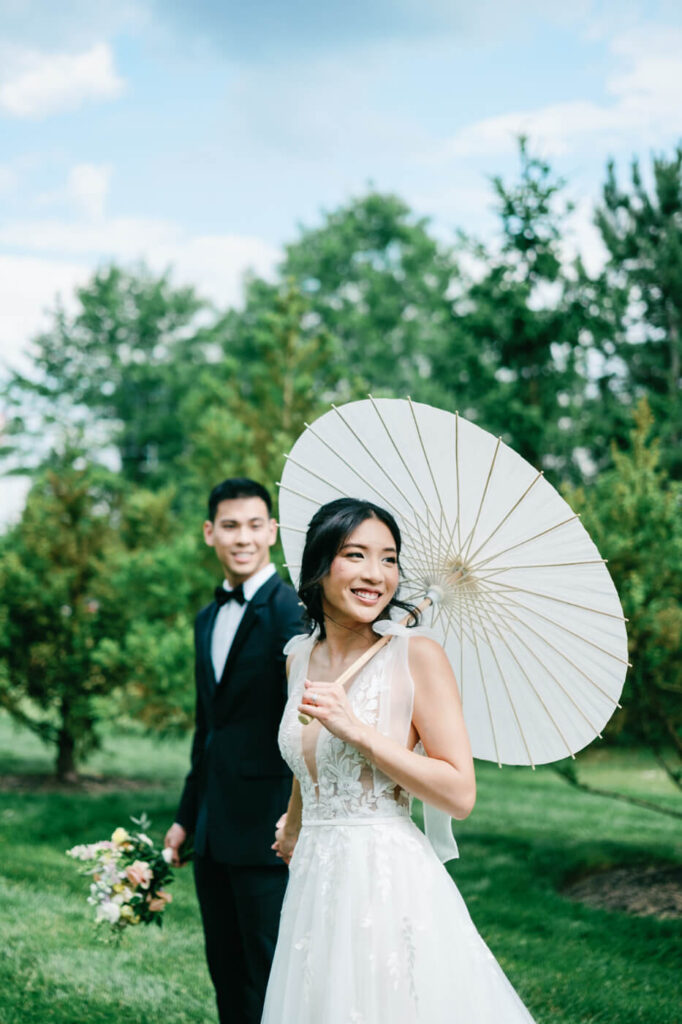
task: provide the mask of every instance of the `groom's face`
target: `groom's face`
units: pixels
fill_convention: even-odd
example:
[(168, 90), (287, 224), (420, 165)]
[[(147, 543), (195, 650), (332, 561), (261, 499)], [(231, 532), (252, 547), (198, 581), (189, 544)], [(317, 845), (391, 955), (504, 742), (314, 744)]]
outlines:
[(233, 586), (243, 582), (263, 568), (270, 560), (270, 548), (275, 543), (277, 532), (277, 522), (270, 517), (265, 501), (257, 497), (247, 497), (220, 501), (216, 513), (215, 520), (204, 522), (204, 537), (207, 544), (214, 548), (229, 583)]

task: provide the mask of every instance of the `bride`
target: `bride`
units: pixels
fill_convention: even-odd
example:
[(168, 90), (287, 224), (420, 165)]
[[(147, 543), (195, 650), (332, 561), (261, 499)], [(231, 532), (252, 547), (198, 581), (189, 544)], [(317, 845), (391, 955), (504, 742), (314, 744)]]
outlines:
[[(391, 513), (366, 501), (340, 498), (321, 507), (309, 524), (302, 562), (299, 592), (313, 629), (309, 636), (296, 637), (287, 645), (289, 697), (279, 732), (280, 748), (295, 777), (287, 815), (279, 822), (274, 847), (291, 869), (261, 1024), (533, 1024), (531, 1018), (472, 923), (459, 892), (429, 842), (408, 816), (410, 795), (458, 820), (467, 817), (475, 803), (474, 768), (455, 678), (444, 651), (423, 629), (403, 627), (390, 618), (392, 608), (407, 608), (397, 599), (401, 538)], [(392, 638), (343, 688), (334, 681), (385, 632)], [(313, 720), (302, 726), (301, 712)]]

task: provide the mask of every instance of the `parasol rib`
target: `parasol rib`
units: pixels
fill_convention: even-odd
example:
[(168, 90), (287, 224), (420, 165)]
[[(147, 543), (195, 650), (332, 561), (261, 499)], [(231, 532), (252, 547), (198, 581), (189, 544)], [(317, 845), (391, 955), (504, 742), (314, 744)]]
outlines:
[[(382, 415), (374, 398), (370, 395), (369, 400), (384, 430), (384, 431), (400, 461), (424, 504), (427, 516), (431, 516), (430, 506), (402, 453), (398, 447), (389, 428)], [(435, 552), (433, 546), (433, 538), (429, 527), (427, 524), (428, 540), (431, 556), (435, 560)], [(414, 504), (408, 501), (408, 506), (412, 507)]]
[(591, 640), (572, 630), (563, 624), (554, 620), (534, 609), (529, 608), (522, 604), (515, 602), (517, 607), (523, 608), (532, 615), (542, 619), (558, 629), (579, 640), (624, 665), (630, 665), (627, 661)]
[[(480, 615), (480, 609), (470, 601), (469, 596), (465, 594), (463, 596), (467, 606), (471, 607), (485, 638), (486, 644), (494, 660), (510, 706), (524, 747), (528, 758), (531, 764), (534, 767), (533, 759), (519, 718), (505, 677), (492, 644), (488, 633)], [(481, 679), (484, 683), (484, 674), (479, 659), (479, 666), (481, 669)]]
[(477, 638), (474, 631), (474, 646), (479, 668), (479, 672), (486, 704), (491, 730), (497, 763), (501, 768), (501, 762), (494, 723), (489, 699), (488, 690), (485, 680)]
[(460, 670), (462, 694), (462, 700), (463, 702), (464, 686), (464, 659), (463, 636), (463, 623), (462, 610), (460, 605), (459, 609), (460, 635), (460, 643), (459, 647), (460, 659)]
[[(592, 614), (596, 614), (611, 618), (617, 621), (627, 621), (623, 616), (618, 614), (599, 609), (552, 595), (531, 590), (521, 587), (492, 580), (492, 581), (486, 581), (486, 588), (489, 582), (501, 593), (509, 594), (514, 593), (520, 593), (540, 598), (554, 603), (558, 603), (584, 611)], [(519, 604), (519, 606), (529, 610), (526, 605)]]
[[(426, 560), (429, 552), (422, 554), (418, 547), (414, 544), (408, 534), (404, 539), (400, 562), (406, 572), (408, 567), (413, 561), (417, 571), (411, 574), (416, 578), (427, 580), (429, 576), (433, 574), (432, 566)], [(422, 587), (424, 594), (428, 589), (428, 582)], [(433, 560), (432, 552), (431, 556)]]
[(526, 490), (508, 511), (488, 536), (470, 557), (471, 559), (475, 559), (478, 554), (483, 550), (493, 537), (510, 517), (528, 495), (534, 486), (544, 475), (541, 470), (530, 484)]
[[(466, 611), (461, 604), (457, 606), (460, 613), (460, 643), (462, 640), (463, 635), (469, 643), (473, 644), (476, 636), (474, 625), (470, 617), (469, 618), (469, 624), (470, 634), (467, 632), (462, 619), (462, 610)], [(449, 613), (447, 613), (450, 621), (451, 621), (455, 613), (455, 608), (453, 607)]]
[[(306, 425), (308, 430), (320, 441), (324, 444), (330, 452), (359, 478), (369, 489), (375, 493), (394, 511), (416, 531), (416, 524), (410, 520), (408, 516), (404, 514), (373, 484), (364, 477), (358, 470), (353, 467), (318, 434), (308, 425)], [(348, 496), (338, 486), (331, 484), (329, 480), (318, 475), (318, 474), (289, 457), (287, 461), (291, 462), (299, 468), (321, 482), (331, 487), (343, 496)], [(319, 501), (315, 502), (319, 506)]]
[[(319, 507), (319, 499), (313, 498), (308, 495), (303, 494), (303, 493), (292, 488), (280, 481), (277, 486), (282, 490), (284, 490), (310, 503), (316, 507)], [(332, 484), (325, 481), (328, 485), (332, 489), (342, 496), (345, 494), (339, 488)]]
[(477, 582), (489, 581), (499, 574), (519, 570), (557, 568), (569, 568), (600, 564), (604, 564), (606, 560), (600, 559), (594, 559), (590, 560), (550, 563), (521, 564), (492, 568), (483, 575), (476, 573), (475, 578)]
[(568, 519), (545, 529), (494, 554), (476, 563), (475, 568), (479, 568), (487, 564), (488, 562), (537, 539), (581, 518), (577, 515), (573, 515)]
[(439, 489), (434, 475), (433, 470), (422, 436), (412, 399), (408, 397), (408, 403), (424, 458), (431, 477), (441, 514), (440, 519), (441, 525), (445, 519), (447, 522)]
[(459, 415), (457, 411), (455, 413), (455, 452), (456, 474), (457, 504), (457, 521), (456, 521), (458, 537), (458, 545), (460, 552), (462, 548), (461, 535), (461, 509), (460, 486), (459, 440)]
[(459, 535), (461, 532), (459, 528), (459, 518), (451, 529), (447, 538), (446, 544), (445, 563), (449, 562), (451, 563), (458, 562), (461, 564), (462, 560), (461, 555), (461, 546), (455, 547), (455, 532), (458, 532), (458, 546), (459, 544)]
[[(417, 518), (423, 519), (418, 510), (414, 507), (414, 503), (410, 500), (381, 463), (375, 456), (343, 415), (337, 406), (332, 403), (332, 408), (347, 429), (382, 473), (403, 499), (406, 503), (407, 507), (412, 509)], [(431, 514), (426, 498), (421, 491), (416, 481), (406, 465), (404, 460), (393, 440), (392, 436), (389, 434), (403, 465), (407, 470), (418, 493), (424, 504), (427, 516)], [(429, 535), (429, 542), (433, 541), (427, 519), (425, 525)], [(383, 429), (388, 433), (387, 425), (382, 421)]]
[(447, 614), (448, 623), (444, 631), (446, 637), (450, 629), (455, 612), (459, 611), (459, 673), (458, 680), (462, 702), (464, 704), (465, 683), (464, 664), (464, 639), (473, 646), (475, 641), (475, 633), (472, 627), (472, 632), (471, 636), (468, 635), (465, 628), (463, 618), (463, 610), (461, 602), (453, 605), (446, 614), (442, 603), (438, 607), (438, 612), (443, 615)]
[[(500, 615), (506, 627), (519, 643), (536, 661), (559, 688), (564, 695), (570, 702), (573, 707), (590, 727), (601, 739), (602, 737), (596, 725), (587, 716), (577, 701), (573, 699), (570, 693), (552, 671), (544, 662), (536, 650), (530, 646), (508, 622), (508, 615)], [(517, 615), (511, 616), (522, 626), (527, 626)], [(528, 627), (531, 633), (543, 639), (540, 634)], [(544, 707), (546, 706), (539, 694), (538, 698)], [(601, 687), (596, 687), (602, 692)]]
[[(501, 437), (498, 437), (497, 442), (481, 497), (476, 516), (475, 521), (470, 531), (468, 539), (465, 541), (466, 549), (463, 553), (463, 560), (468, 558), (470, 548), (476, 531), (494, 469), (501, 442)], [(462, 546), (460, 541), (460, 550), (462, 550)]]
[[(497, 626), (496, 630), (499, 639), (521, 672), (533, 693), (568, 751), (569, 756), (574, 758), (575, 754), (556, 720), (549, 710), (545, 702), (541, 697), (525, 669), (506, 639)], [(495, 657), (493, 646), (488, 638), (489, 645), (494, 657)], [(514, 706), (510, 697), (510, 703)]]
[(511, 617), (529, 631), (571, 666), (576, 671), (594, 688), (611, 703), (616, 707), (622, 706), (597, 683), (591, 677), (591, 676), (563, 651), (531, 626), (528, 622), (516, 615), (508, 609), (503, 609), (500, 614)]

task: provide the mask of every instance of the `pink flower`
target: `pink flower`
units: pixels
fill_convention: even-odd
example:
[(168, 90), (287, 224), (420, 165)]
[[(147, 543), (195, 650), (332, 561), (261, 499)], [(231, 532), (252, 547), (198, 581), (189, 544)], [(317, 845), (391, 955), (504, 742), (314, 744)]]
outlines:
[(148, 888), (152, 878), (152, 870), (146, 862), (137, 860), (126, 868), (125, 874), (129, 882), (135, 887)]
[(147, 899), (150, 911), (155, 912), (159, 912), (163, 911), (166, 904), (172, 902), (172, 894), (161, 889), (158, 893), (156, 898), (152, 898), (148, 897)]

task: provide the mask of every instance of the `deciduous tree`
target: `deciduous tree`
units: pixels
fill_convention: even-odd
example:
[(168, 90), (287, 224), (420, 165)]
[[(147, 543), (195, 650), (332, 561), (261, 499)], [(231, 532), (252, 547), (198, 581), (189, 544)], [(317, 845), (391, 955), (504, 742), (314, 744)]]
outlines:
[(596, 222), (610, 255), (610, 261), (605, 276), (611, 291), (623, 290), (628, 302), (616, 353), (626, 371), (613, 381), (619, 398), (630, 405), (642, 395), (647, 396), (660, 431), (662, 462), (678, 480), (682, 474), (682, 149), (678, 147), (671, 158), (653, 158), (650, 184), (637, 159), (633, 161), (629, 186), (619, 185), (614, 163), (609, 163), (602, 201), (596, 212)]
[(621, 710), (615, 714), (608, 731), (651, 748), (672, 779), (682, 791), (682, 627), (682, 486), (671, 479), (661, 465), (661, 438), (652, 438), (654, 420), (648, 404), (643, 399), (637, 407), (629, 451), (613, 450), (613, 467), (599, 476), (593, 484), (566, 494), (607, 561), (628, 621), (629, 656), (633, 666), (628, 673)]

